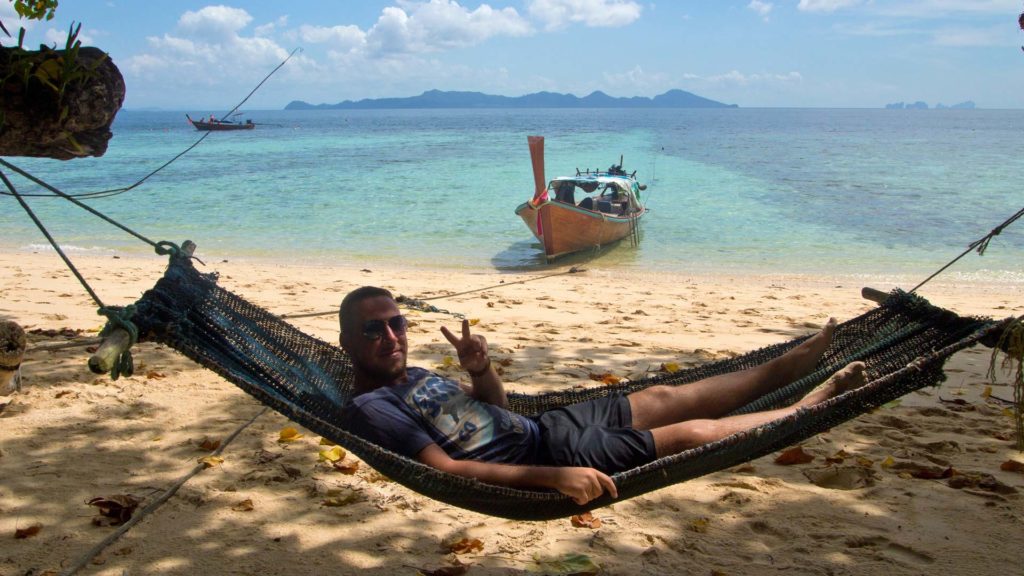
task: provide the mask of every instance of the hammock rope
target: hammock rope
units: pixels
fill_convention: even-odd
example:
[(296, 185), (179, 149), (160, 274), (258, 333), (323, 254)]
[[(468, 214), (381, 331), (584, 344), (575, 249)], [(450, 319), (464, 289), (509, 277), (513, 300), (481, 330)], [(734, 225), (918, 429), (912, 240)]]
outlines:
[[(942, 365), (951, 354), (997, 335), (1006, 323), (983, 318), (966, 318), (934, 306), (918, 296), (896, 290), (881, 306), (837, 327), (833, 339), (812, 376), (797, 383), (802, 390), (810, 390), (837, 369), (856, 358), (866, 362), (869, 384), (775, 422), (613, 476), (620, 496), (617, 501), (605, 496), (583, 507), (556, 491), (511, 489), (445, 473), (383, 449), (347, 432), (339, 418), (341, 407), (354, 391), (351, 361), (340, 348), (307, 335), (271, 313), (218, 286), (216, 273), (198, 273), (187, 258), (173, 256), (164, 277), (136, 303), (135, 321), (140, 327), (140, 340), (164, 343), (217, 373), (294, 422), (341, 445), (386, 476), (430, 498), (489, 515), (521, 520), (544, 520), (569, 516), (745, 462), (801, 441), (917, 389), (943, 381)], [(534, 394), (509, 394), (510, 409), (525, 415), (535, 415), (552, 408), (600, 397), (614, 391), (629, 393), (654, 385), (680, 385), (761, 364), (800, 344), (803, 337), (731, 359), (616, 385)], [(778, 400), (768, 399), (766, 409), (778, 405)]]

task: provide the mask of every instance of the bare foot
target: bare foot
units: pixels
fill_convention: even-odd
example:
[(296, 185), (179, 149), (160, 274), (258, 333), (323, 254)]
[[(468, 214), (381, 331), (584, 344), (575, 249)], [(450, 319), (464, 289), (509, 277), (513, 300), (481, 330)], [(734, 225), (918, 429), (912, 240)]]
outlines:
[(864, 372), (866, 366), (863, 362), (857, 361), (849, 364), (835, 373), (830, 378), (810, 392), (795, 405), (800, 406), (810, 406), (836, 396), (850, 390), (858, 388), (866, 383), (866, 378)]
[(821, 331), (803, 342), (774, 361), (775, 365), (773, 369), (774, 379), (779, 385), (784, 385), (797, 380), (813, 372), (818, 362), (832, 341), (837, 322), (835, 318), (830, 318)]

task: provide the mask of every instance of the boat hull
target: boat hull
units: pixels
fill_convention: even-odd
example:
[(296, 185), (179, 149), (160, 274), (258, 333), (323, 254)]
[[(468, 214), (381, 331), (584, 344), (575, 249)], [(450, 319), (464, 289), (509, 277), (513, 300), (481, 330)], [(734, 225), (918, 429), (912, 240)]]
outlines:
[(198, 131), (222, 131), (245, 130), (255, 129), (255, 124), (251, 123), (213, 123), (194, 120), (193, 119), (192, 124)]
[(545, 203), (535, 209), (526, 202), (517, 207), (515, 211), (543, 246), (548, 260), (583, 250), (592, 249), (608, 245), (629, 236), (635, 230), (639, 219), (647, 212), (643, 208), (632, 214), (619, 216), (587, 209), (565, 203), (555, 201)]

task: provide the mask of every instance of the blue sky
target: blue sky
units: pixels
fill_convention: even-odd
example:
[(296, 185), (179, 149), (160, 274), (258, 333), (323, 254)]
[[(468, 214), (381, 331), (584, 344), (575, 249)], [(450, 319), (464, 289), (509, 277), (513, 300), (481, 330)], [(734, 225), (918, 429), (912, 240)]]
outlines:
[[(428, 89), (464, 90), (512, 96), (546, 90), (583, 96), (597, 89), (614, 96), (653, 96), (675, 87), (741, 107), (879, 107), (897, 101), (953, 104), (970, 99), (983, 108), (1024, 108), (1024, 36), (1015, 23), (1024, 6), (1020, 0), (685, 0), (650, 2), (626, 0), (412, 1), (316, 0), (213, 3), (177, 0), (64, 0), (53, 21), (28, 23), (27, 44), (62, 44), (71, 21), (81, 22), (84, 43), (107, 50), (126, 78), (126, 109), (156, 107), (177, 110), (222, 110), (235, 104), (295, 48), (303, 49), (247, 102), (246, 109), (277, 109), (293, 100), (333, 103), (349, 99), (416, 95)], [(0, 18), (13, 32), (20, 25), (8, 0), (0, 0)]]

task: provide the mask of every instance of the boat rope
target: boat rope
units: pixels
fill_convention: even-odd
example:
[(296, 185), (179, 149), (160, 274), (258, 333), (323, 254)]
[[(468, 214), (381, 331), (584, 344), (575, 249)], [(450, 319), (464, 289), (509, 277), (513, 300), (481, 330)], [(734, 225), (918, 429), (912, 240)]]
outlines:
[(240, 102), (225, 115), (224, 118), (228, 118), (236, 111), (279, 69), (285, 65), (297, 52), (301, 52), (303, 48), (299, 47), (294, 49), (282, 62), (263, 78), (251, 92)]
[[(417, 299), (400, 295), (396, 298), (396, 302), (421, 311), (443, 313), (452, 315), (458, 318), (465, 318), (464, 314), (452, 312), (429, 305), (427, 301), (457, 297), (480, 292), (549, 278), (564, 275), (584, 272), (585, 269), (574, 266), (567, 270), (537, 277), (510, 282), (503, 282), (499, 284), (478, 288), (456, 293)], [(313, 312), (278, 316), (283, 319), (302, 318), (338, 314), (336, 309), (331, 311)]]
[[(117, 328), (123, 329), (129, 336), (131, 346), (138, 341), (138, 330), (131, 320), (135, 311), (133, 306), (122, 307), (106, 305), (73, 263), (7, 176), (4, 171), (0, 169), (0, 178), (10, 195), (15, 197), (23, 209), (47, 240), (98, 307), (98, 314), (107, 317), (108, 321), (100, 336), (105, 336)], [(72, 203), (154, 247), (157, 254), (166, 255), (176, 255), (181, 251), (174, 243), (164, 241), (155, 242), (99, 212), (53, 186), (0, 158), (0, 164)], [(113, 363), (110, 374), (113, 380), (117, 380), (120, 375), (131, 376), (134, 371), (134, 365), (129, 346)]]
[(972, 251), (977, 251), (979, 256), (983, 256), (992, 238), (999, 235), (1005, 228), (1017, 220), (1024, 216), (1024, 207), (1020, 210), (980, 239), (973, 242), (960, 254), (909, 291), (909, 293), (913, 293), (918, 289)]
[[(203, 133), (195, 142), (163, 164), (147, 174), (129, 186), (98, 191), (80, 193), (69, 195), (65, 194), (27, 193), (19, 193), (24, 197), (42, 197), (51, 198), (57, 196), (63, 197), (67, 199), (71, 197), (89, 199), (96, 199), (114, 196), (130, 191), (141, 185), (150, 178), (170, 165), (189, 152), (211, 135), (210, 131)], [(240, 107), (278, 70), (295, 54), (301, 51), (301, 48), (296, 48), (276, 67), (240, 102), (228, 113), (229, 115)], [(0, 191), (0, 195), (13, 195), (9, 192)], [(9, 168), (14, 168), (8, 165)]]

